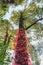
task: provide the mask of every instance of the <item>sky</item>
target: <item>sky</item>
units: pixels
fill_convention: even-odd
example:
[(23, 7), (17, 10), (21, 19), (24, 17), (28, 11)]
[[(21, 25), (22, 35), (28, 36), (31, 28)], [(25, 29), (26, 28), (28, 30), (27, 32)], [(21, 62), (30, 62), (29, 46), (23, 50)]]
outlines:
[[(5, 19), (10, 21), (11, 16), (13, 16), (12, 13), (13, 11), (17, 11), (18, 13), (18, 10), (24, 10), (24, 6), (19, 5), (16, 7), (13, 5), (12, 4), (9, 8), (9, 9), (3, 17)], [(41, 61), (41, 64), (39, 65), (43, 65), (43, 53), (40, 57)], [(17, 29), (18, 29), (18, 26), (14, 24), (13, 25), (13, 20), (12, 23), (11, 23), (14, 28)], [(38, 41), (35, 42), (35, 41), (30, 42), (33, 44), (33, 45), (37, 43)], [(31, 1), (32, 0), (29, 0), (27, 6), (28, 8), (28, 6)], [(39, 21), (39, 22), (43, 24), (43, 21)], [(34, 35), (33, 31), (32, 33), (31, 31), (31, 35)], [(41, 6), (40, 5), (42, 6), (43, 4), (42, 5), (40, 4), (37, 5)]]
[[(6, 12), (6, 14), (2, 17), (5, 19), (9, 20), (12, 15), (13, 10), (14, 11), (18, 12), (18, 10), (24, 10), (25, 4), (24, 6), (18, 5), (19, 6), (10, 5), (8, 12)], [(29, 4), (30, 4), (31, 0), (29, 0), (26, 5), (27, 8)]]

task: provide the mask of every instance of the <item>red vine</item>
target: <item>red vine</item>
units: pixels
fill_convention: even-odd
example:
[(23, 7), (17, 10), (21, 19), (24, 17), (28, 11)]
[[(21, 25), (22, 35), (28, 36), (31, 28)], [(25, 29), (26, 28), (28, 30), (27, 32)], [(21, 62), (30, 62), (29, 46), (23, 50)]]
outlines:
[(28, 43), (27, 38), (25, 32), (25, 30), (21, 28), (21, 30), (20, 28), (16, 38), (16, 42), (15, 53), (15, 61), (13, 62), (16, 62), (12, 65), (32, 65), (30, 59), (29, 60), (30, 54), (28, 52)]

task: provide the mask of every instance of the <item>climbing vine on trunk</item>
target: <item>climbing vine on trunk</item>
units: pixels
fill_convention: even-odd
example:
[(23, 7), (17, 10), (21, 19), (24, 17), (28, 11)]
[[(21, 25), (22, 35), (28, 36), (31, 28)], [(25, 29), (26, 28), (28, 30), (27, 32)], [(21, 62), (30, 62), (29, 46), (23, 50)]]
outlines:
[(30, 58), (29, 60), (30, 54), (28, 52), (28, 42), (25, 32), (26, 31), (22, 28), (20, 28), (17, 36), (16, 41), (15, 54), (15, 63), (12, 65), (31, 65), (31, 63)]

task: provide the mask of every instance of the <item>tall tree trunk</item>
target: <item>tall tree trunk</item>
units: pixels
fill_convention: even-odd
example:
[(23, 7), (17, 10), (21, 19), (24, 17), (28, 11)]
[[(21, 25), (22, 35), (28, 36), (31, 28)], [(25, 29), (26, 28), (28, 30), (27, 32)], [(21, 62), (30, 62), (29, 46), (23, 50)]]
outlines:
[(17, 39), (16, 44), (17, 42), (15, 50), (15, 63), (12, 65), (31, 65), (31, 63), (29, 59), (29, 55), (28, 51), (27, 47), (28, 49), (28, 44), (27, 39), (23, 25), (23, 18), (21, 13), (19, 24), (19, 33), (18, 31)]
[(19, 24), (19, 29), (24, 28), (23, 23), (23, 17), (22, 12), (20, 17)]

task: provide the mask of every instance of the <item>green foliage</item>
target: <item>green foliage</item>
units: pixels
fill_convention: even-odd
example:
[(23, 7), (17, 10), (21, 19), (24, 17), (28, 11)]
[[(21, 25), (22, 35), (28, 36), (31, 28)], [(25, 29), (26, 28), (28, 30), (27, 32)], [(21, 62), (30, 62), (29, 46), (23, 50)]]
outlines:
[(14, 5), (18, 5), (21, 4), (22, 6), (22, 3), (25, 4), (25, 0), (15, 0), (15, 1)]
[(4, 4), (0, 4), (0, 18), (5, 14), (8, 9), (8, 8), (9, 7)]
[(5, 45), (2, 43), (0, 43), (0, 65), (2, 62), (2, 65), (3, 65), (5, 56), (6, 56), (6, 50), (8, 46), (8, 43), (5, 43)]
[(11, 19), (15, 22), (13, 23), (18, 23), (19, 21), (20, 16), (20, 12), (13, 12), (14, 14)]

